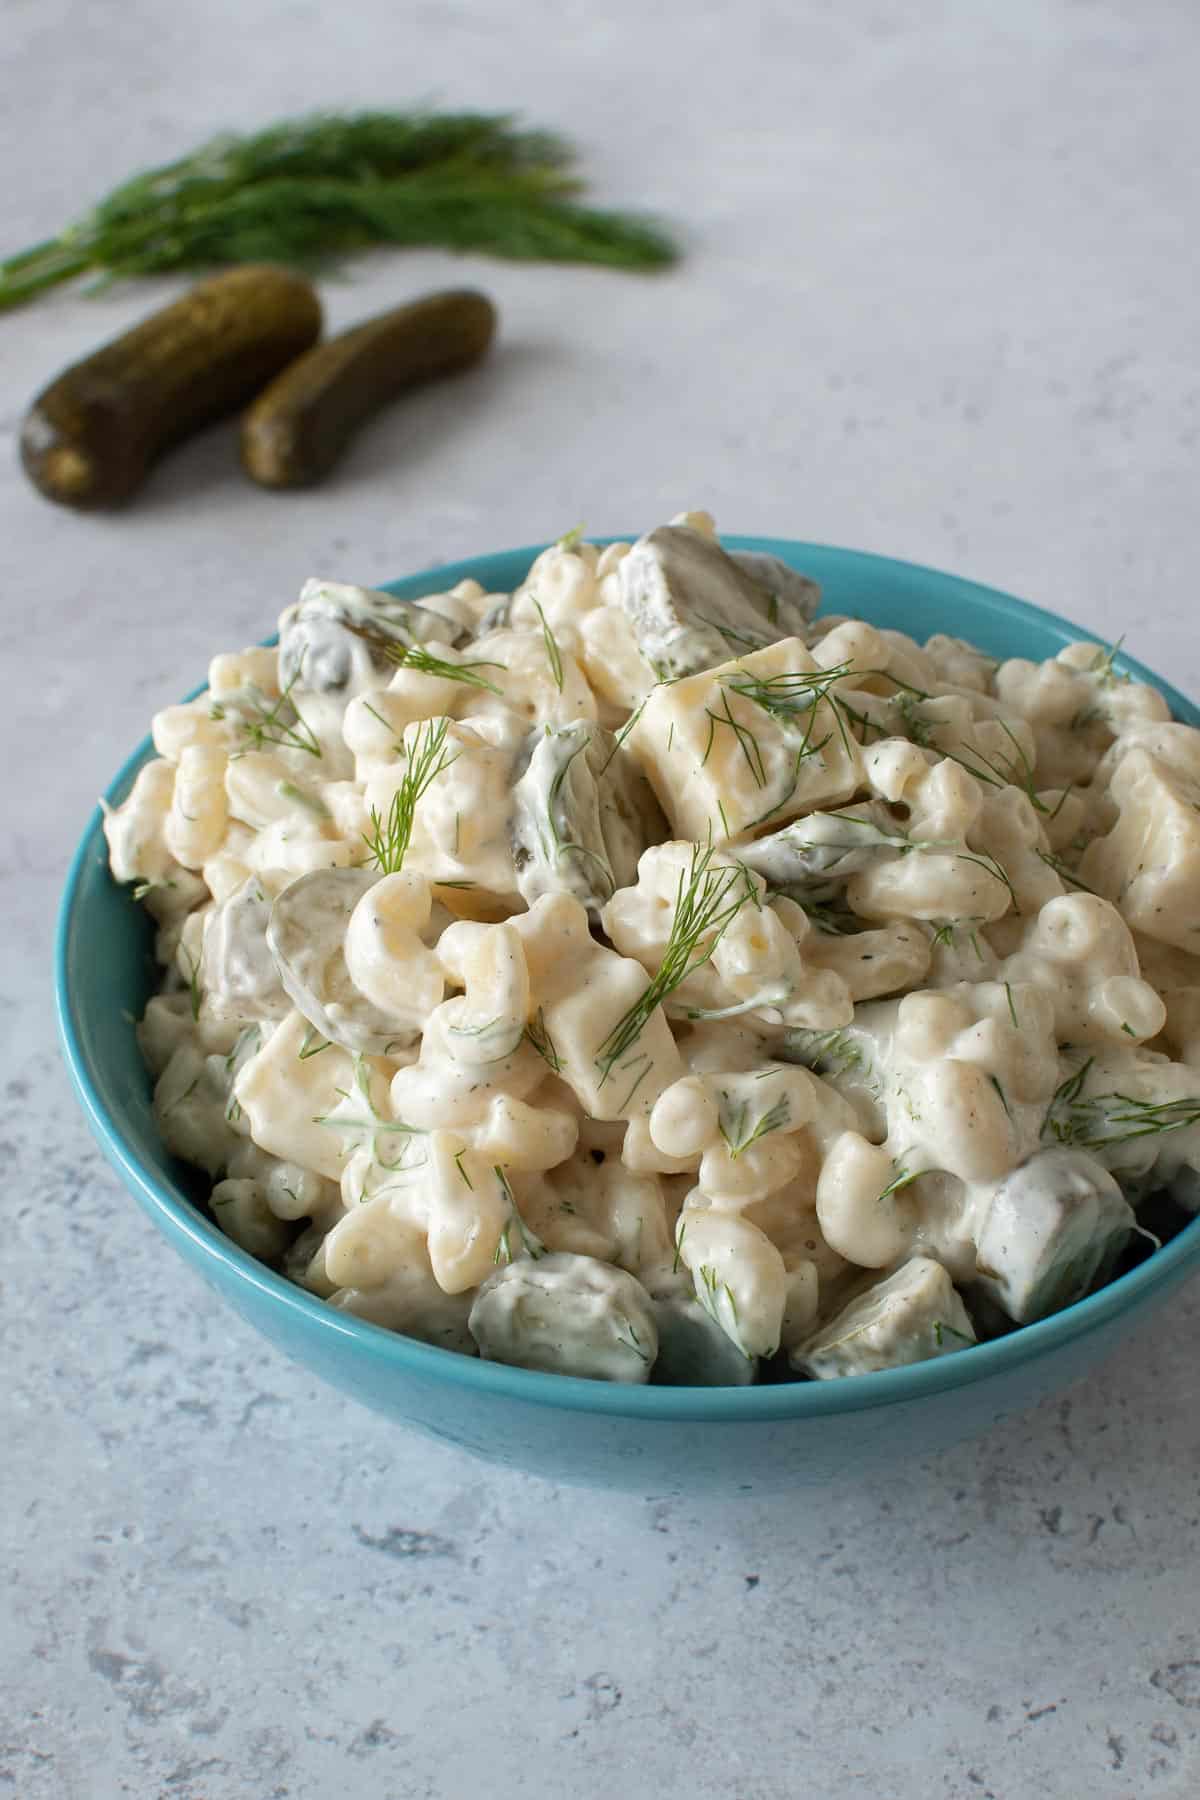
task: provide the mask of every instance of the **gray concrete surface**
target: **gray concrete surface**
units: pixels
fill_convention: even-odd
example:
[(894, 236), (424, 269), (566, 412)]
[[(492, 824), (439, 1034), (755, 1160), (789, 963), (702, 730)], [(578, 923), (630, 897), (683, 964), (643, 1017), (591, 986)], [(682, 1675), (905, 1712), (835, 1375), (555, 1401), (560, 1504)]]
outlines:
[(0, 852), (4, 1187), (0, 1792), (24, 1800), (434, 1800), (686, 1795), (737, 1800), (1181, 1800), (1200, 1791), (1200, 1295), (1194, 1287), (1094, 1380), (979, 1444), (897, 1472), (885, 1488), (702, 1507), (556, 1491), (403, 1435), (282, 1363), (176, 1261), (99, 1162), (57, 1062), (51, 1013), (48, 942), (65, 860), (94, 795), (156, 708), (195, 682), (210, 651), (258, 637), (310, 572), (370, 581), (586, 522), (595, 533), (643, 527), (685, 505), (708, 505), (727, 529), (812, 536), (949, 566), (1075, 616), (1199, 693), (1198, 561), (1200, 14), (1183, 0), (867, 4), (366, 4), (9, 0), (3, 8), (3, 245), (40, 238), (118, 178), (209, 133), (324, 103), (515, 107), (576, 137), (600, 194), (679, 219), (689, 255), (660, 281), (420, 255), (365, 261), (327, 291), (335, 325), (446, 279), (482, 282), (503, 308), (503, 344), (475, 380), (424, 394), (370, 431), (330, 486), (296, 499), (243, 485), (224, 430), (184, 448), (125, 516), (75, 518), (36, 498), (14, 463), (16, 426), (34, 388), (174, 288), (63, 296), (0, 321), (4, 829)]

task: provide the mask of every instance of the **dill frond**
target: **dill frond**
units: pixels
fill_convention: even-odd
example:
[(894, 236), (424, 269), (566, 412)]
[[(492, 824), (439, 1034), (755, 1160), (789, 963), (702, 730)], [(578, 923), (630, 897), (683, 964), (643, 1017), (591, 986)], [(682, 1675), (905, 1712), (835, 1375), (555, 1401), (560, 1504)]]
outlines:
[(1037, 856), (1058, 875), (1060, 879), (1077, 889), (1095, 896), (1097, 891), (1090, 887), (1077, 876), (1058, 855), (1038, 848)]
[(434, 677), (458, 682), (486, 690), (501, 698), (503, 692), (496, 684), (477, 673), (482, 668), (503, 668), (502, 664), (493, 661), (481, 660), (453, 663), (436, 656), (422, 644), (402, 645), (393, 643), (386, 646), (384, 652), (387, 659), (399, 667), (406, 668)]
[(244, 262), (316, 265), (376, 245), (476, 250), (507, 258), (579, 261), (649, 271), (670, 265), (679, 252), (661, 227), (636, 215), (586, 208), (577, 202), (583, 183), (571, 168), (572, 152), (562, 137), (519, 127), (509, 115), (416, 113), (322, 114), (283, 121), (255, 134), (219, 136), (177, 161), (136, 174), (62, 233), (0, 262), (0, 309), (18, 306), (60, 283), (90, 271), (102, 280)]
[(637, 1001), (629, 1008), (598, 1047), (594, 1058), (604, 1081), (635, 1041), (659, 1005), (688, 977), (711, 958), (726, 929), (745, 905), (758, 899), (748, 871), (741, 865), (712, 867), (715, 847), (694, 845), (688, 870), (679, 873), (671, 929), (658, 969)]
[(404, 776), (392, 799), (386, 821), (382, 819), (377, 809), (371, 808), (372, 831), (363, 838), (372, 860), (386, 874), (396, 873), (402, 870), (410, 842), (418, 803), (431, 784), (457, 760), (457, 755), (447, 755), (445, 750), (447, 719), (428, 722), (419, 735), (408, 760)]
[(553, 1072), (561, 1073), (562, 1063), (546, 1024), (543, 1009), (540, 1005), (534, 1018), (526, 1027), (524, 1036)]
[(542, 607), (535, 599), (531, 601), (541, 623), (545, 649), (553, 680), (559, 693), (563, 691), (564, 673), (562, 659), (558, 644), (550, 627), (546, 620)]
[(734, 1112), (728, 1130), (723, 1116), (719, 1122), (719, 1132), (724, 1141), (731, 1161), (736, 1159), (760, 1139), (785, 1127), (790, 1119), (790, 1108), (787, 1097), (783, 1095), (747, 1130), (748, 1104), (743, 1101)]
[(259, 751), (268, 745), (300, 751), (320, 759), (323, 751), (315, 733), (303, 718), (290, 696), (300, 673), (298, 669), (285, 686), (278, 699), (268, 706), (256, 690), (251, 693), (251, 703), (254, 709), (253, 716), (239, 720), (238, 730), (247, 742), (240, 754), (244, 754), (247, 747)]

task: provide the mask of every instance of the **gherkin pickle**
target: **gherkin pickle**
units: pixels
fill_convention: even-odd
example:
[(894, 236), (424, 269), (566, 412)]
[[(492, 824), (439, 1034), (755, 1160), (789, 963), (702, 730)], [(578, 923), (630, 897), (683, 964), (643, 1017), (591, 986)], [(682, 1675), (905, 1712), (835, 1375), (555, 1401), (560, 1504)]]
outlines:
[(484, 295), (468, 290), (447, 290), (388, 311), (328, 341), (298, 359), (262, 393), (243, 419), (241, 449), (243, 466), (252, 479), (268, 488), (287, 489), (313, 485), (329, 473), (358, 428), (384, 405), (424, 382), (468, 367), (485, 354), (495, 332), (496, 310)]
[(239, 268), (197, 285), (179, 300), (68, 369), (38, 396), (26, 417), (21, 432), (21, 460), (31, 480), (50, 500), (83, 509), (119, 506), (131, 498), (164, 452), (202, 427), (241, 408), (277, 374), (318, 340), (322, 308), (310, 283), (285, 269), (260, 265)]

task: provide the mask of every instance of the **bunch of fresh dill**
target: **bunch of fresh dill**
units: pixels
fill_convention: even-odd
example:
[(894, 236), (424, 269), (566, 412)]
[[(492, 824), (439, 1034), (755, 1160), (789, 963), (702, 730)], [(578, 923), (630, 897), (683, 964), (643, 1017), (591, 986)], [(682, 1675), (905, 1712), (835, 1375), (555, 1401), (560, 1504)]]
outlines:
[(117, 278), (261, 260), (307, 266), (374, 245), (431, 246), (529, 260), (579, 261), (640, 270), (658, 269), (674, 261), (676, 249), (662, 228), (635, 215), (584, 208), (570, 145), (553, 134), (520, 128), (510, 115), (416, 113), (321, 114), (282, 122), (256, 134), (219, 136), (180, 160), (132, 177), (61, 234), (0, 262), (0, 310), (23, 304), (46, 289), (92, 270), (102, 286)]

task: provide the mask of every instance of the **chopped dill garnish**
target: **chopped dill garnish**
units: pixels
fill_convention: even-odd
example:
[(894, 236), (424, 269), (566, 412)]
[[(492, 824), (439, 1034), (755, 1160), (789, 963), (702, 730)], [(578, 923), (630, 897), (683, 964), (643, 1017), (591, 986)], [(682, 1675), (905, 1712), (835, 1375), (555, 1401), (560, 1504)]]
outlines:
[(742, 864), (713, 866), (714, 847), (694, 845), (688, 870), (679, 872), (671, 930), (657, 971), (638, 1000), (626, 1011), (596, 1050), (595, 1061), (605, 1081), (638, 1037), (657, 1008), (687, 977), (709, 961), (728, 926), (745, 905), (758, 899), (749, 873)]
[(401, 782), (393, 796), (386, 821), (382, 820), (377, 809), (371, 808), (372, 833), (363, 838), (372, 860), (387, 875), (402, 870), (411, 839), (417, 804), (434, 781), (457, 760), (457, 755), (446, 755), (445, 747), (448, 721), (444, 718), (427, 723), (418, 735)]
[(1130, 679), (1128, 674), (1115, 668), (1115, 659), (1123, 646), (1125, 633), (1110, 646), (1102, 651), (1086, 672), (1097, 675), (1100, 686), (1107, 686), (1117, 682), (1127, 683)]
[(1012, 882), (1002, 865), (990, 852), (956, 852), (956, 859), (975, 864), (1001, 882), (1008, 892), (1013, 912), (1020, 917), (1021, 911)]
[(298, 1060), (305, 1060), (320, 1053), (330, 1047), (331, 1041), (322, 1037), (310, 1023), (307, 1029), (298, 1054)]
[(560, 695), (563, 689), (564, 673), (561, 652), (539, 602), (531, 597), (531, 602), (541, 622), (545, 651), (555, 685)]
[(586, 524), (581, 522), (563, 534), (556, 542), (556, 547), (561, 550), (570, 552), (576, 550), (583, 538), (586, 528)]
[(757, 786), (761, 788), (766, 786), (767, 778), (760, 745), (752, 730), (734, 717), (730, 710), (728, 696), (723, 693), (721, 697), (723, 709), (719, 714), (710, 708), (705, 709), (709, 724), (707, 740), (701, 760), (701, 767), (707, 763), (714, 744), (716, 731), (719, 726), (729, 726)]
[(398, 644), (388, 644), (385, 648), (386, 657), (399, 667), (409, 669), (436, 678), (453, 681), (488, 691), (497, 696), (502, 697), (502, 690), (493, 682), (478, 673), (481, 668), (503, 668), (503, 664), (492, 661), (480, 660), (453, 663), (436, 656), (421, 644), (412, 644), (406, 647)]
[(474, 1191), (474, 1185), (469, 1175), (463, 1165), (463, 1158), (466, 1153), (465, 1147), (456, 1154), (454, 1160), (459, 1173), (463, 1181), (471, 1191)]
[(199, 1085), (200, 1081), (200, 1075), (196, 1075), (189, 1086), (162, 1108), (164, 1114), (179, 1106), (193, 1094)]
[(510, 1263), (514, 1260), (510, 1240), (511, 1229), (516, 1227), (525, 1254), (535, 1260), (545, 1254), (545, 1245), (527, 1226), (521, 1214), (503, 1166), (493, 1165), (493, 1171), (499, 1183), (502, 1195), (509, 1208), (509, 1217), (501, 1232), (497, 1243), (493, 1261), (497, 1266), (501, 1261), (501, 1251), (505, 1261)]
[(736, 650), (752, 652), (768, 647), (774, 640), (765, 634), (740, 632), (716, 619), (697, 613), (695, 618), (715, 631)]
[(865, 1066), (863, 1050), (857, 1042), (849, 1036), (845, 1028), (837, 1028), (823, 1031), (797, 1027), (786, 1038), (786, 1052), (788, 1059), (819, 1073), (835, 1076), (848, 1074), (851, 1070)]
[(877, 1197), (877, 1205), (899, 1191), (917, 1179), (921, 1171), (907, 1171), (898, 1166), (894, 1178), (882, 1191)]
[(757, 1121), (751, 1128), (747, 1130), (748, 1104), (742, 1100), (732, 1115), (728, 1130), (723, 1116), (719, 1120), (720, 1135), (724, 1140), (731, 1161), (737, 1159), (742, 1153), (764, 1137), (786, 1126), (790, 1118), (790, 1108), (786, 1094), (782, 1095)]
[(712, 1319), (724, 1329), (720, 1314), (720, 1302), (723, 1294), (733, 1325), (738, 1325), (738, 1310), (735, 1296), (729, 1284), (721, 1281), (714, 1266), (701, 1264), (696, 1272), (698, 1282), (694, 1288), (697, 1300)]
[(1117, 1092), (1084, 1096), (1082, 1090), (1095, 1058), (1089, 1058), (1079, 1071), (1056, 1091), (1042, 1126), (1042, 1135), (1052, 1137), (1057, 1143), (1089, 1151), (1200, 1126), (1200, 1096), (1164, 1101), (1143, 1100)]
[(328, 817), (328, 809), (319, 796), (307, 792), (296, 784), (287, 780), (277, 783), (277, 790), (282, 798), (288, 799), (321, 817)]
[(844, 663), (833, 668), (810, 671), (784, 671), (764, 678), (744, 669), (739, 673), (719, 677), (722, 686), (748, 700), (778, 721), (789, 723), (812, 711), (819, 702), (827, 697), (835, 684), (854, 673), (851, 663)]
[(132, 890), (132, 896), (135, 902), (140, 902), (149, 892), (160, 889), (174, 889), (177, 885), (176, 880), (168, 878), (163, 880), (153, 879), (146, 879), (136, 883)]
[(1013, 1027), (1019, 1029), (1019, 1023), (1012, 992), (1011, 984), (1006, 980), (1003, 984), (1006, 993), (1008, 1009)]
[[(375, 1152), (377, 1136), (391, 1134), (410, 1139), (426, 1135), (425, 1131), (400, 1120), (385, 1120), (375, 1106), (370, 1093), (369, 1076), (362, 1054), (355, 1056), (354, 1067), (355, 1094), (337, 1086), (334, 1091), (339, 1097), (340, 1105), (328, 1114), (314, 1116), (313, 1122), (327, 1126), (349, 1137), (361, 1135), (368, 1140), (373, 1155), (385, 1168), (396, 1169), (400, 1164), (387, 1162)], [(356, 1096), (365, 1105), (365, 1115), (344, 1111), (341, 1107), (353, 1105)]]
[(968, 1335), (960, 1331), (945, 1321), (939, 1320), (933, 1322), (935, 1341), (939, 1348), (943, 1346), (943, 1335), (955, 1338), (968, 1345), (972, 1344), (974, 1340)]
[(1000, 1100), (1007, 1117), (1012, 1120), (1013, 1115), (1003, 1087), (998, 1077), (993, 1073), (989, 1072), (988, 1079)]
[(561, 1072), (562, 1063), (545, 1022), (543, 1006), (539, 1006), (534, 1019), (526, 1025), (524, 1036), (555, 1074)]
[(1037, 853), (1038, 857), (1059, 876), (1061, 880), (1084, 892), (1095, 895), (1097, 891), (1090, 887), (1071, 871), (1062, 858), (1051, 852), (1038, 848)]
[[(860, 917), (848, 908), (839, 907), (831, 903), (820, 903), (798, 898), (795, 902), (822, 934), (836, 936), (853, 935), (858, 933), (864, 922)], [(776, 890), (786, 895), (786, 889)]]
[(238, 729), (254, 750), (261, 751), (265, 744), (303, 752), (320, 759), (323, 751), (315, 733), (303, 718), (290, 696), (301, 673), (298, 668), (285, 686), (278, 699), (268, 707), (256, 690), (251, 690), (251, 703), (255, 710), (255, 717), (239, 719)]

